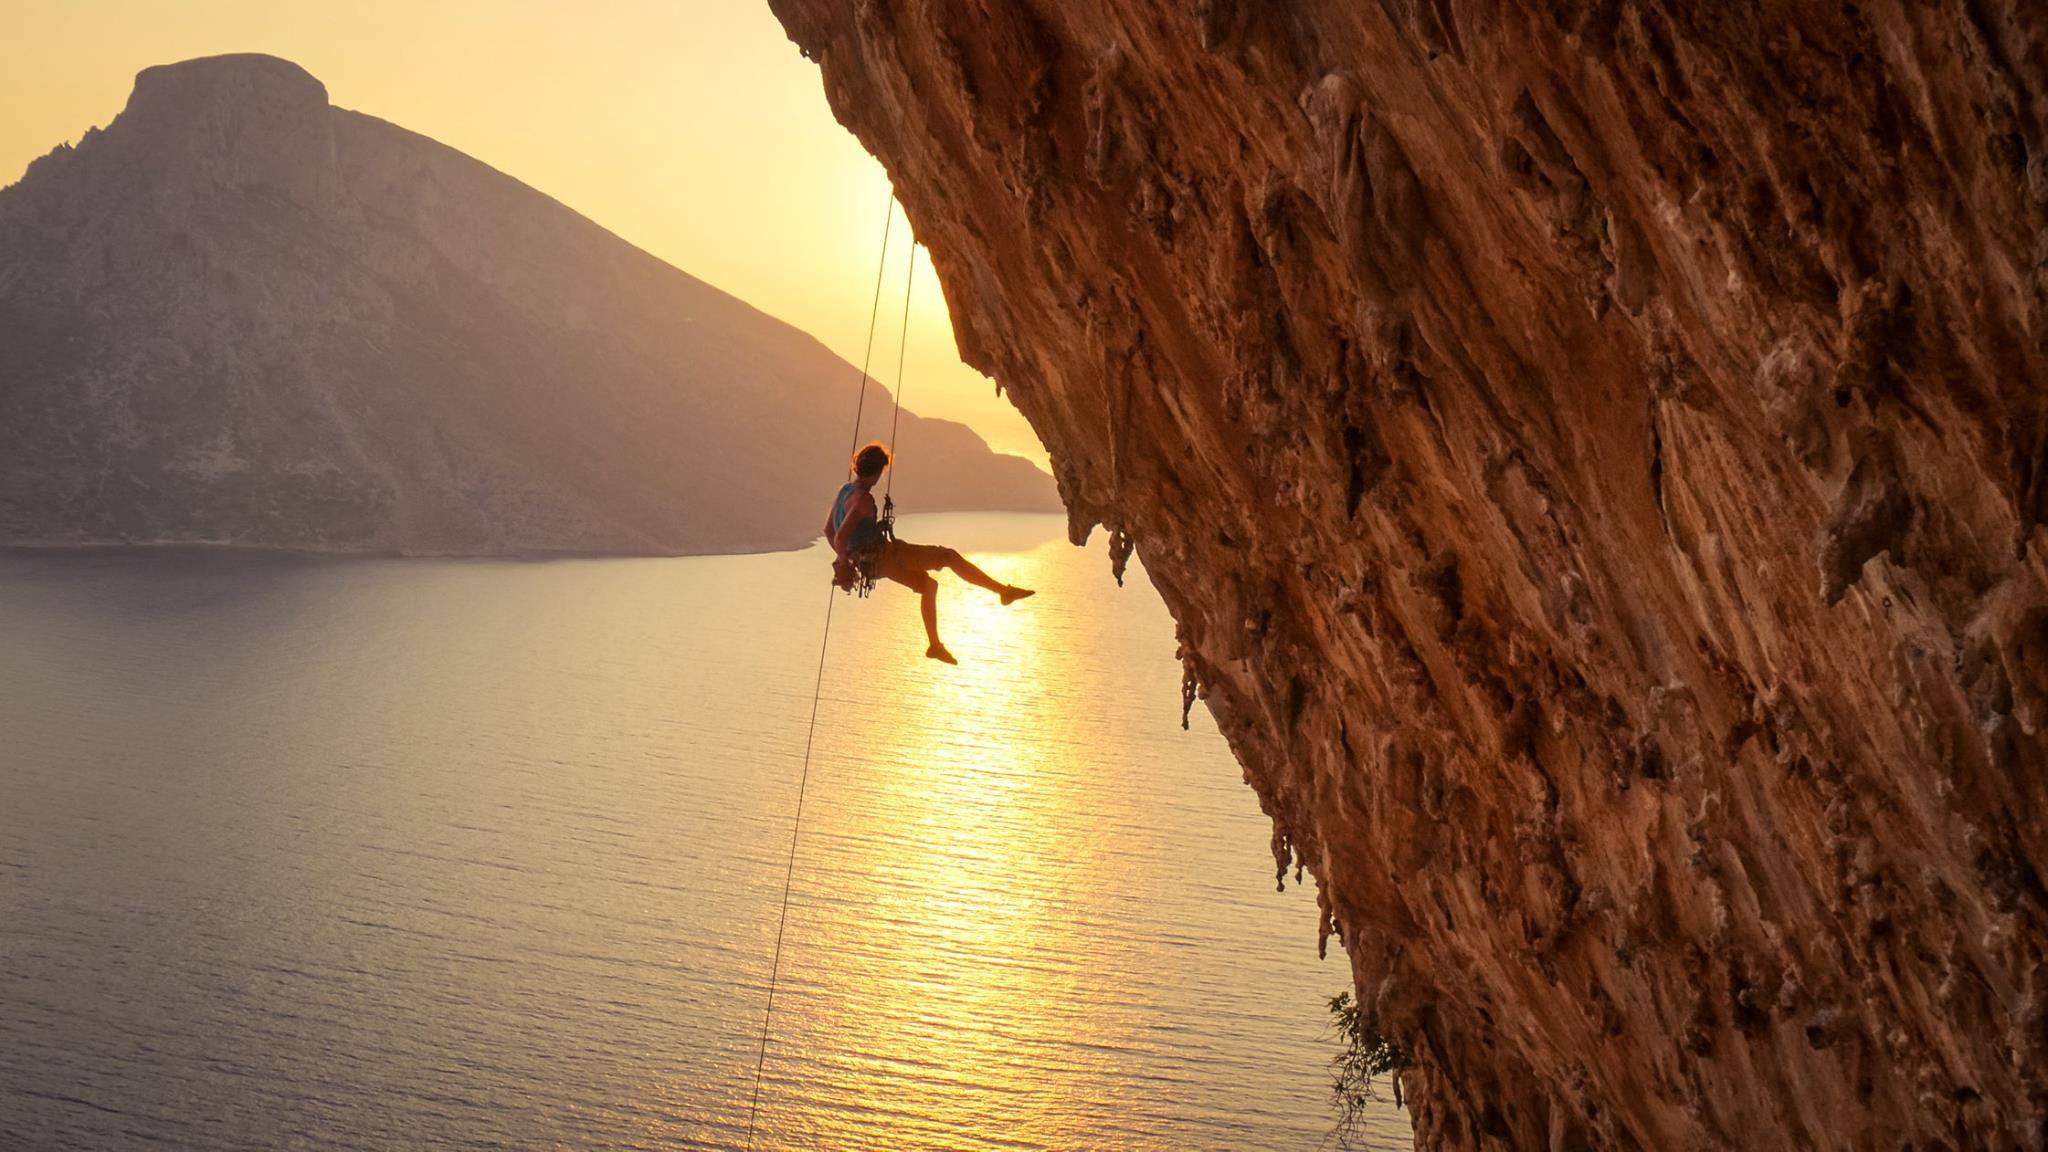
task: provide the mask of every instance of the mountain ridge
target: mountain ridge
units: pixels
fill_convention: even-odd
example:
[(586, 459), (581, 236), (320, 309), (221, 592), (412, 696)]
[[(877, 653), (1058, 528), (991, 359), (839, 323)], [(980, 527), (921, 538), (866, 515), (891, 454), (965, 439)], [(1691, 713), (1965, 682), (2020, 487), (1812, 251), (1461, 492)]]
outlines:
[[(0, 194), (0, 366), (0, 532), (0, 542), (217, 543), (310, 550), (453, 554), (627, 554), (748, 551), (807, 542), (840, 476), (859, 371), (809, 335), (655, 257), (543, 193), (428, 136), (328, 103), (325, 87), (301, 67), (273, 57), (238, 55), (146, 68), (117, 119), (40, 158)], [(1025, 459), (996, 455), (966, 426), (905, 414), (902, 440), (915, 462), (903, 503), (924, 510), (1057, 509), (1050, 479)]]

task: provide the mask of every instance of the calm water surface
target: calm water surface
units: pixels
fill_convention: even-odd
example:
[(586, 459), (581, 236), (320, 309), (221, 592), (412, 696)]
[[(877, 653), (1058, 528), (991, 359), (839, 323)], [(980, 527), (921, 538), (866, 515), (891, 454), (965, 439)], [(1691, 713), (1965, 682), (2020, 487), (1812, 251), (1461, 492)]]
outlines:
[[(742, 1142), (819, 638), (826, 563), (816, 552), (765, 556), (534, 563), (343, 561), (195, 554), (0, 555), (0, 1148), (735, 1148)], [(999, 576), (1043, 590), (1010, 610), (948, 578), (940, 611), (957, 670), (924, 661), (914, 596), (899, 589), (838, 603), (763, 1099), (762, 1147), (825, 1149), (1316, 1149), (1328, 1131), (1324, 998), (1349, 984), (1341, 960), (1316, 961), (1312, 894), (1273, 891), (1266, 822), (1206, 715), (1181, 733), (1171, 622), (1142, 577), (1118, 591), (1099, 552), (1070, 549), (1054, 517), (931, 517), (905, 523), (907, 536), (955, 543)], [(1388, 1111), (1381, 1147), (1407, 1147), (1405, 1118)]]

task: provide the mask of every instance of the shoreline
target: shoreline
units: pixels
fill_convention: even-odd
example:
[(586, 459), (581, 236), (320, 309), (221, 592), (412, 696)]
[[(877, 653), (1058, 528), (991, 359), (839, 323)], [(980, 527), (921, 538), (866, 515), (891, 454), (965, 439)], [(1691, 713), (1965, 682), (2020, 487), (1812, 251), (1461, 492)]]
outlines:
[[(362, 547), (269, 544), (227, 540), (174, 539), (152, 540), (0, 540), (0, 556), (137, 556), (157, 554), (208, 556), (260, 556), (309, 560), (398, 560), (540, 562), (589, 560), (660, 559), (763, 555), (804, 551), (816, 545), (823, 537), (814, 535), (800, 542), (757, 542), (694, 550), (568, 549), (510, 549), (490, 551), (444, 551)], [(977, 511), (951, 510), (947, 511), (906, 514), (906, 519), (921, 520), (930, 517), (1049, 517), (1065, 520), (1062, 511), (981, 510)]]
[(482, 551), (454, 550), (442, 551), (395, 548), (268, 544), (233, 541), (171, 539), (146, 541), (122, 540), (0, 540), (0, 555), (138, 555), (154, 553), (180, 553), (200, 555), (242, 555), (288, 557), (312, 560), (457, 560), (542, 561), (588, 559), (667, 559), (706, 556), (755, 555), (800, 551), (815, 541), (795, 544), (746, 544), (697, 550), (561, 549), (509, 549)]

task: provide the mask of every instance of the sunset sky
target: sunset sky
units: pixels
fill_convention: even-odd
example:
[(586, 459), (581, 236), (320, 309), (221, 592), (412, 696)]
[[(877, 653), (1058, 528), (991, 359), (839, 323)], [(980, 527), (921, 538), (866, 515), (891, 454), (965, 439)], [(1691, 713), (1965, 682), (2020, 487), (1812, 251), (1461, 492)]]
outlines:
[[(10, 0), (0, 69), (0, 185), (14, 182), (32, 159), (112, 119), (124, 104), (135, 73), (150, 65), (227, 52), (263, 52), (296, 61), (325, 83), (335, 104), (384, 118), (459, 149), (545, 192), (661, 258), (812, 333), (857, 364), (865, 337), (887, 181), (882, 169), (831, 116), (816, 68), (803, 60), (761, 0), (611, 0), (584, 6), (549, 0), (362, 0), (313, 6), (252, 0)], [(967, 422), (1001, 450), (1044, 458), (1028, 426), (986, 379), (958, 362), (943, 301), (927, 262), (919, 267), (906, 376), (909, 408)], [(896, 332), (886, 306), (875, 358), (879, 377), (894, 373)], [(888, 282), (902, 284), (900, 215)]]

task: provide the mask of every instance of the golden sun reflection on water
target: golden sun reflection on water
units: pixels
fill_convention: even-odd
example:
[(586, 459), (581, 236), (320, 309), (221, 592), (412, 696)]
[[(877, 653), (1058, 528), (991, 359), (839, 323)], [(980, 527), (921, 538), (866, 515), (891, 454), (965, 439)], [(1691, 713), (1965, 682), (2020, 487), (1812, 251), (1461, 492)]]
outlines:
[(1011, 607), (948, 576), (942, 580), (940, 632), (964, 663), (956, 670), (901, 656), (919, 651), (915, 597), (888, 585), (857, 613), (834, 670), (874, 663), (863, 702), (835, 698), (829, 722), (846, 725), (860, 755), (836, 757), (828, 769), (846, 788), (827, 806), (811, 850), (839, 861), (833, 870), (848, 886), (816, 895), (862, 916), (821, 929), (808, 946), (846, 951), (832, 981), (817, 990), (820, 1014), (800, 1024), (813, 1057), (831, 1059), (832, 1049), (882, 1054), (853, 1078), (868, 1086), (855, 1110), (810, 1110), (802, 1145), (861, 1148), (877, 1111), (900, 1117), (934, 1147), (975, 1131), (1051, 1148), (1068, 1144), (1079, 1121), (1075, 1104), (1101, 1078), (1117, 1041), (1115, 1020), (1068, 1008), (1090, 998), (1083, 987), (1116, 983), (1125, 958), (1072, 922), (1106, 864), (1101, 817), (1077, 783), (1095, 767), (1062, 722), (1104, 688), (1101, 668), (1081, 659), (1072, 568), (1057, 551), (983, 552), (962, 544), (962, 551), (1001, 580), (1039, 588), (1040, 596)]
[[(1077, 682), (1070, 651), (1046, 641), (1042, 610), (1059, 591), (1047, 586), (1044, 598), (1007, 609), (992, 597), (948, 579), (942, 596), (941, 633), (973, 666), (951, 675), (917, 663), (881, 680), (890, 704), (864, 714), (858, 742), (869, 750), (863, 786), (893, 812), (888, 837), (861, 839), (878, 850), (855, 867), (859, 891), (845, 898), (870, 909), (868, 922), (847, 932), (865, 941), (862, 962), (829, 991), (842, 1008), (834, 1027), (855, 1050), (889, 1054), (901, 1074), (867, 1076), (875, 1090), (846, 1129), (821, 1124), (815, 1134), (820, 1147), (852, 1146), (876, 1109), (914, 1118), (931, 1139), (996, 1126), (1018, 1140), (1056, 1141), (1069, 1094), (1059, 1084), (1091, 1061), (1018, 1059), (1018, 1051), (1085, 1053), (1097, 1044), (1086, 1019), (1060, 1012), (1081, 976), (1046, 947), (1061, 934), (1060, 914), (1098, 860), (1097, 848), (1056, 767), (1071, 753), (1056, 740), (1045, 685)], [(1058, 585), (1057, 578), (1032, 554), (1004, 556), (970, 552), (969, 557), (1005, 581), (1030, 586)], [(886, 589), (872, 609), (889, 615), (916, 614), (910, 595)]]

